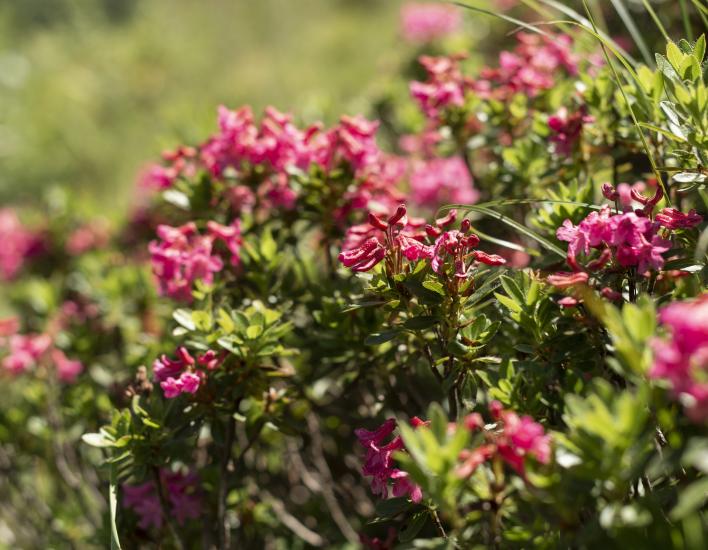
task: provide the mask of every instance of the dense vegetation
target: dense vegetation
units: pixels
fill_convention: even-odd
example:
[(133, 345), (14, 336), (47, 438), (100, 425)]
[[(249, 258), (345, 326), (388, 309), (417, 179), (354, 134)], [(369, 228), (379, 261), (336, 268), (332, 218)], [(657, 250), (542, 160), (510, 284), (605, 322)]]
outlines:
[[(12, 314), (0, 320), (0, 364), (7, 390), (0, 411), (0, 543), (3, 547), (222, 548), (705, 548), (708, 540), (705, 506), (708, 493), (708, 197), (708, 64), (706, 57), (707, 10), (700, 1), (679, 1), (656, 11), (651, 2), (497, 1), (488, 9), (407, 3), (400, 13), (401, 52), (390, 59), (385, 81), (368, 93), (366, 116), (354, 112), (318, 122), (306, 105), (293, 116), (273, 107), (219, 106), (209, 135), (188, 117), (179, 120), (185, 139), (140, 171), (125, 222), (78, 215), (71, 192), (48, 192), (45, 207), (0, 209), (0, 275)], [(6, 9), (6, 19), (42, 32), (76, 16), (75, 3), (52, 1), (56, 14)], [(106, 1), (93, 3), (93, 16), (116, 28), (136, 25), (137, 4)], [(56, 169), (52, 155), (23, 174), (29, 183)], [(478, 42), (473, 31), (487, 24), (500, 39)]]

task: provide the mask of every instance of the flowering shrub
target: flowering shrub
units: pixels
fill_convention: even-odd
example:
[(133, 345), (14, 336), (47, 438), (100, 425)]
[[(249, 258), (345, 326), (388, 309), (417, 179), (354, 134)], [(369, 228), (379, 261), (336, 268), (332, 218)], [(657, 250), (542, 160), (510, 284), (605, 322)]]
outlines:
[(200, 143), (178, 146), (139, 176), (139, 202), (124, 227), (109, 229), (101, 220), (76, 220), (68, 210), (39, 226), (4, 208), (0, 214), (0, 233), (7, 242), (0, 265), (17, 316), (0, 321), (0, 362), (14, 409), (2, 408), (0, 464), (31, 478), (31, 463), (52, 472), (51, 486), (9, 493), (13, 509), (42, 502), (43, 494), (63, 495), (51, 509), (38, 505), (38, 522), (27, 521), (16, 533), (18, 545), (81, 546), (208, 548), (368, 547), (373, 548), (704, 547), (708, 408), (708, 231), (706, 227), (707, 104), (704, 39), (668, 43), (654, 68), (634, 62), (599, 33), (556, 34), (529, 24), (491, 66), (479, 67), (445, 45), (462, 29), (462, 9), (428, 4), (403, 8), (403, 34), (422, 49), (416, 75), (399, 84), (406, 94), (381, 99), (380, 120), (344, 115), (330, 128), (267, 108), (258, 122), (249, 107), (217, 109), (216, 133)]

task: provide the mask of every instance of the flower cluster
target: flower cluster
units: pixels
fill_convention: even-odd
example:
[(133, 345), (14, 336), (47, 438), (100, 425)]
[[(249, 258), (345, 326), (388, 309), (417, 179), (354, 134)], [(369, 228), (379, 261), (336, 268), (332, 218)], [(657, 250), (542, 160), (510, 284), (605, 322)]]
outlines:
[(230, 263), (237, 267), (241, 261), (239, 253), (241, 244), (240, 224), (237, 219), (232, 225), (226, 226), (213, 222), (207, 222), (207, 235), (200, 235), (194, 222), (177, 227), (159, 225), (156, 232), (161, 241), (152, 241), (149, 245), (153, 270), (158, 282), (160, 294), (182, 301), (191, 301), (194, 282), (198, 280), (208, 284), (212, 284), (214, 274), (223, 270), (224, 263), (221, 255), (215, 251), (215, 241), (223, 241), (230, 254)]
[(249, 210), (257, 204), (267, 211), (273, 208), (289, 210), (294, 208), (298, 197), (296, 190), (291, 185), (291, 172), (296, 171), (305, 172), (314, 166), (327, 174), (342, 168), (349, 171), (356, 183), (344, 198), (343, 210), (337, 213), (341, 217), (351, 208), (364, 209), (372, 207), (375, 201), (383, 201), (390, 207), (389, 200), (395, 193), (391, 188), (403, 174), (397, 159), (383, 154), (376, 142), (378, 124), (359, 116), (342, 116), (338, 125), (326, 130), (319, 122), (301, 130), (292, 122), (292, 117), (271, 107), (266, 108), (260, 124), (256, 123), (251, 108), (246, 106), (234, 111), (221, 106), (218, 112), (219, 132), (197, 147), (182, 147), (173, 152), (162, 154), (167, 166), (153, 166), (143, 174), (142, 185), (156, 189), (170, 188), (179, 177), (189, 178), (203, 169), (216, 179), (231, 183), (237, 178), (240, 183), (230, 186), (226, 192), (236, 213)]
[(26, 258), (32, 254), (40, 243), (39, 237), (22, 224), (14, 210), (3, 207), (0, 211), (0, 240), (2, 244), (0, 248), (0, 278), (4, 280), (13, 279), (21, 269)]
[[(393, 452), (404, 451), (405, 447), (401, 437), (397, 436), (387, 443), (383, 443), (393, 432), (396, 427), (396, 420), (390, 417), (380, 427), (373, 431), (369, 431), (361, 428), (354, 431), (356, 436), (362, 446), (366, 448), (367, 452), (362, 470), (363, 475), (372, 477), (371, 487), (374, 494), (384, 499), (389, 497), (389, 480), (392, 480), (392, 490), (393, 496), (398, 497), (406, 495), (414, 502), (420, 502), (422, 495), (421, 489), (410, 480), (408, 473), (394, 467)], [(410, 422), (416, 428), (427, 423), (415, 417)]]
[(50, 334), (18, 334), (19, 323), (7, 320), (2, 323), (3, 327), (0, 331), (0, 348), (5, 347), (8, 354), (1, 360), (2, 368), (14, 375), (18, 375), (34, 370), (41, 364), (47, 364), (53, 366), (60, 381), (72, 384), (83, 370), (83, 366), (80, 361), (67, 358), (63, 351), (56, 347)]
[[(162, 468), (160, 472), (160, 482), (166, 494), (166, 498), (169, 508), (166, 512), (173, 515), (178, 524), (182, 525), (189, 519), (196, 519), (201, 515), (202, 499), (199, 487), (199, 478), (196, 472), (190, 471), (186, 473), (169, 471)], [(122, 484), (123, 497), (122, 502), (123, 507), (133, 510), (139, 517), (138, 526), (145, 530), (152, 528), (160, 529), (165, 521), (157, 487), (155, 481), (148, 481), (141, 484)]]
[(424, 207), (435, 208), (448, 203), (469, 204), (476, 202), (479, 197), (479, 193), (473, 186), (473, 182), (468, 170), (462, 158), (457, 156), (446, 158), (434, 158), (427, 160), (413, 160), (410, 178), (410, 186), (411, 200), (416, 204)]
[[(348, 231), (339, 260), (344, 266), (358, 272), (370, 270), (387, 257), (387, 268), (395, 273), (401, 272), (403, 259), (410, 261), (424, 260), (429, 261), (434, 272), (442, 276), (453, 275), (457, 278), (468, 278), (471, 274), (475, 262), (498, 266), (506, 263), (505, 259), (497, 255), (474, 250), (481, 240), (472, 233), (469, 220), (463, 220), (460, 230), (446, 230), (456, 221), (457, 211), (451, 210), (445, 217), (435, 220), (434, 225), (426, 224), (421, 220), (407, 218), (405, 205), (401, 205), (386, 222), (370, 212), (369, 223), (351, 227)], [(426, 244), (431, 239), (433, 244)]]
[(576, 226), (569, 220), (565, 220), (557, 232), (558, 239), (569, 243), (567, 255), (568, 264), (575, 270), (581, 271), (577, 256), (582, 252), (587, 256), (591, 249), (601, 249), (601, 257), (585, 266), (591, 270), (600, 269), (613, 259), (623, 268), (636, 267), (639, 274), (643, 274), (649, 269), (660, 270), (664, 264), (663, 254), (671, 248), (670, 242), (658, 234), (660, 225), (647, 217), (633, 212), (612, 215), (608, 206), (604, 206), (598, 211), (593, 212)]
[(481, 71), (480, 77), (474, 81), (472, 88), (481, 97), (505, 100), (518, 93), (533, 97), (544, 91), (551, 89), (555, 83), (555, 73), (561, 69), (571, 76), (578, 73), (578, 60), (572, 51), (572, 40), (568, 35), (548, 36), (520, 32), (516, 36), (519, 43), (513, 52), (504, 51), (499, 54), (499, 68), (486, 68)]
[(193, 394), (197, 392), (201, 383), (206, 377), (206, 371), (211, 371), (219, 367), (225, 358), (211, 350), (199, 355), (194, 359), (186, 348), (180, 346), (177, 350), (177, 359), (171, 359), (164, 354), (153, 362), (153, 373), (163, 391), (166, 398), (171, 399), (185, 393)]
[(462, 54), (458, 55), (435, 57), (425, 55), (420, 57), (419, 61), (426, 71), (428, 78), (425, 82), (414, 81), (410, 83), (410, 93), (428, 119), (432, 121), (437, 121), (445, 110), (454, 107), (462, 107), (465, 102), (466, 91), (470, 88), (472, 81), (461, 73), (460, 62), (466, 56)]
[(525, 461), (527, 457), (531, 457), (542, 464), (548, 464), (551, 459), (551, 437), (545, 433), (544, 427), (528, 416), (520, 416), (515, 412), (503, 409), (502, 404), (494, 400), (490, 405), (490, 415), (495, 424), (485, 425), (480, 413), (473, 413), (467, 416), (464, 421), (466, 427), (473, 432), (481, 431), (484, 436), (485, 443), (473, 450), (463, 450), (460, 455), (461, 464), (457, 467), (457, 472), (460, 477), (469, 477), (481, 464), (498, 456), (523, 477), (525, 473)]
[(671, 384), (672, 390), (685, 406), (688, 415), (696, 422), (702, 422), (708, 419), (708, 292), (693, 300), (673, 303), (661, 309), (658, 320), (668, 329), (671, 336), (667, 339), (655, 339), (653, 343), (654, 364), (650, 372), (650, 377), (665, 379)]
[(461, 11), (457, 7), (435, 3), (416, 3), (412, 2), (404, 5), (401, 10), (401, 27), (404, 38), (410, 42), (427, 43), (442, 38), (455, 32), (461, 27), (462, 21)]

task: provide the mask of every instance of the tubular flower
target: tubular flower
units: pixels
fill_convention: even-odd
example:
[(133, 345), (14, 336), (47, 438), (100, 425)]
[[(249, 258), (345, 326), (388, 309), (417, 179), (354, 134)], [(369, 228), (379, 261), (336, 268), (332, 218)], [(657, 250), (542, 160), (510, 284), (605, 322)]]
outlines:
[[(392, 480), (393, 495), (397, 497), (407, 495), (414, 502), (418, 502), (423, 498), (420, 487), (411, 482), (407, 473), (394, 467), (393, 452), (405, 450), (404, 444), (400, 436), (396, 436), (388, 443), (384, 444), (385, 440), (392, 434), (396, 427), (396, 420), (390, 417), (380, 427), (373, 431), (369, 431), (362, 428), (355, 430), (355, 434), (359, 442), (367, 451), (362, 470), (363, 475), (372, 477), (371, 486), (373, 494), (385, 499), (389, 497), (389, 488), (388, 481)], [(417, 418), (411, 422), (416, 428), (423, 424)]]
[[(622, 267), (636, 267), (639, 273), (643, 274), (649, 269), (660, 270), (665, 262), (662, 254), (670, 249), (670, 242), (658, 235), (659, 224), (646, 217), (641, 217), (633, 212), (614, 215), (610, 214), (609, 207), (605, 206), (598, 212), (593, 212), (575, 227), (570, 220), (565, 220), (563, 224), (557, 231), (558, 239), (569, 243), (567, 257), (568, 264), (577, 271), (581, 271), (577, 259), (580, 253), (589, 254), (591, 248), (600, 249), (609, 248), (612, 257)], [(589, 267), (603, 267), (608, 259), (605, 255), (601, 262), (587, 265)]]
[(444, 110), (453, 107), (460, 107), (464, 105), (465, 94), (470, 82), (462, 75), (459, 65), (460, 60), (464, 58), (463, 54), (449, 57), (442, 57), (420, 56), (419, 61), (426, 71), (429, 79), (425, 82), (413, 81), (410, 85), (410, 94), (419, 105), (423, 113), (431, 120), (437, 120)]
[(694, 227), (701, 223), (703, 220), (702, 216), (696, 213), (694, 209), (685, 214), (673, 208), (665, 208), (655, 215), (655, 219), (660, 225), (671, 230), (682, 229), (689, 229)]
[(492, 98), (504, 101), (519, 93), (534, 97), (546, 90), (553, 88), (555, 81), (555, 72), (561, 71), (574, 76), (577, 72), (578, 59), (572, 52), (572, 39), (565, 34), (552, 37), (519, 33), (516, 36), (519, 43), (513, 51), (506, 51), (499, 54), (499, 68), (487, 68), (481, 71), (480, 78), (474, 81), (471, 87), (478, 96), (485, 98)]
[(593, 121), (593, 117), (587, 115), (583, 109), (571, 114), (568, 112), (567, 108), (563, 107), (554, 115), (548, 118), (548, 125), (552, 133), (549, 139), (554, 144), (556, 153), (563, 156), (568, 156), (574, 151), (582, 133), (583, 125)]
[(9, 337), (8, 346), (8, 354), (2, 361), (3, 368), (13, 374), (20, 374), (30, 370), (36, 367), (38, 362), (52, 346), (52, 340), (50, 336), (46, 334), (16, 334)]
[(587, 273), (583, 272), (575, 272), (571, 273), (563, 272), (559, 272), (548, 276), (546, 280), (549, 284), (562, 289), (586, 283), (589, 277)]
[(165, 398), (170, 399), (175, 398), (184, 393), (193, 394), (197, 392), (201, 384), (207, 378), (207, 372), (198, 368), (201, 367), (209, 371), (216, 369), (222, 364), (226, 357), (224, 354), (218, 355), (212, 349), (194, 358), (185, 347), (179, 347), (176, 352), (177, 358), (172, 360), (164, 354), (153, 362), (153, 374), (163, 390)]
[(456, 470), (459, 477), (468, 477), (482, 464), (498, 456), (516, 471), (520, 475), (525, 477), (525, 461), (529, 456), (542, 464), (548, 464), (551, 459), (551, 437), (545, 433), (544, 427), (528, 416), (520, 416), (512, 411), (504, 410), (500, 402), (494, 401), (490, 405), (490, 412), (492, 419), (497, 423), (485, 426), (481, 417), (478, 413), (472, 413), (463, 421), (466, 428), (473, 432), (481, 431), (484, 436), (485, 443), (474, 449), (462, 451), (459, 457), (461, 461)]
[(665, 379), (671, 384), (672, 392), (683, 404), (688, 415), (694, 422), (705, 422), (708, 417), (708, 292), (693, 300), (671, 303), (659, 311), (659, 320), (666, 328), (669, 334), (668, 338), (654, 340), (652, 344), (654, 355), (654, 364), (649, 374), (652, 378)]
[(344, 243), (344, 249), (338, 256), (339, 261), (345, 266), (357, 272), (367, 271), (371, 269), (390, 254), (390, 263), (399, 267), (403, 256), (412, 261), (422, 258), (430, 257), (429, 248), (421, 242), (422, 236), (416, 233), (417, 225), (414, 220), (408, 220), (406, 205), (400, 205), (393, 214), (384, 220), (372, 212), (369, 213), (368, 224), (354, 226), (348, 230)]

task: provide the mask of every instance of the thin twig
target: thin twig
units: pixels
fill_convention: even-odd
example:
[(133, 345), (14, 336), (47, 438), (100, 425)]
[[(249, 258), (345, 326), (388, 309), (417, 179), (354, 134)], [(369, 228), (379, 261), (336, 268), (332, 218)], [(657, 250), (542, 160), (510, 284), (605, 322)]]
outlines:
[(277, 517), (283, 525), (289, 529), (298, 537), (311, 546), (322, 547), (329, 543), (323, 537), (311, 530), (303, 524), (294, 516), (288, 512), (283, 502), (275, 497), (266, 490), (260, 490), (261, 494), (270, 505)]

